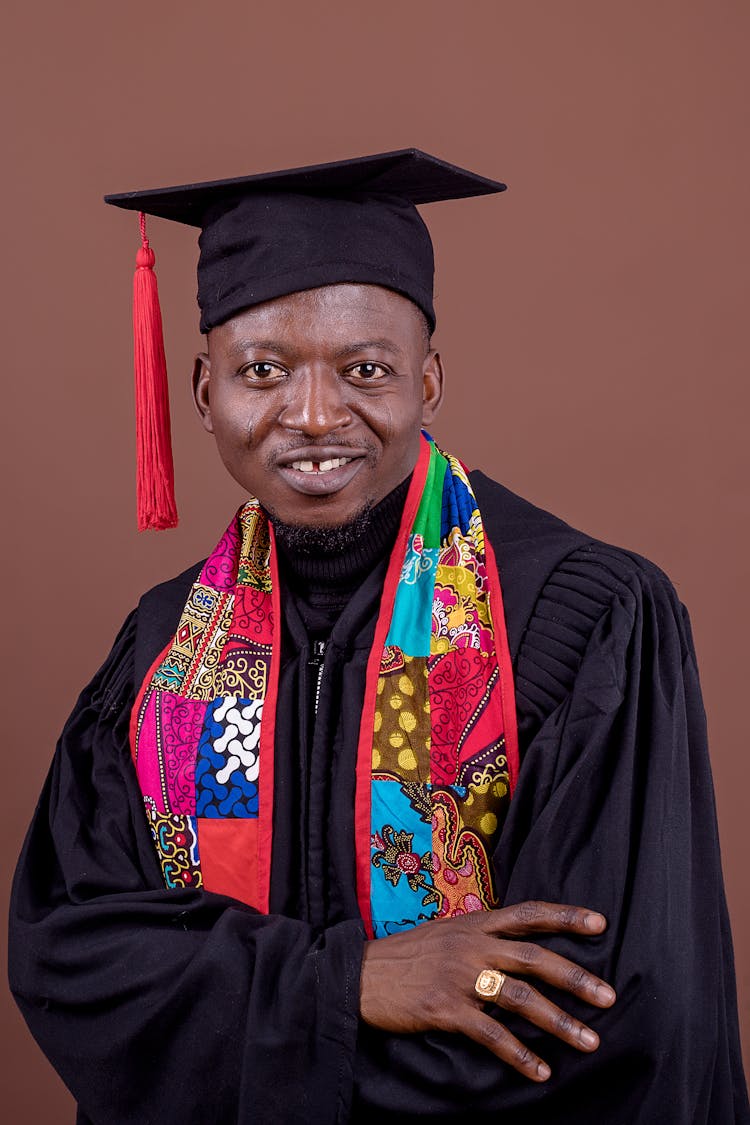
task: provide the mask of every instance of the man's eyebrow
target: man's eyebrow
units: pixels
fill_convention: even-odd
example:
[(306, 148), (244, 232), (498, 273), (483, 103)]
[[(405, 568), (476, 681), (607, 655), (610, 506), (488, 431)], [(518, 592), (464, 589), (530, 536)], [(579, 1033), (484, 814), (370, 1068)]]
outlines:
[[(257, 339), (241, 338), (234, 342), (229, 349), (230, 354), (238, 356), (250, 351), (265, 351), (283, 355), (290, 355), (295, 353), (295, 349), (287, 342), (269, 339)], [(387, 351), (397, 355), (403, 355), (402, 349), (393, 341), (383, 338), (375, 338), (366, 340), (348, 343), (337, 349), (332, 353), (336, 359), (342, 359), (354, 354), (375, 350)]]
[(395, 354), (401, 355), (402, 351), (395, 342), (389, 340), (384, 338), (375, 338), (345, 345), (334, 353), (336, 358), (342, 358), (357, 353), (375, 349), (388, 351)]
[(253, 350), (274, 352), (278, 354), (284, 354), (294, 350), (282, 341), (267, 339), (257, 339), (241, 338), (233, 343), (229, 349), (230, 354), (235, 355), (240, 355), (248, 351)]

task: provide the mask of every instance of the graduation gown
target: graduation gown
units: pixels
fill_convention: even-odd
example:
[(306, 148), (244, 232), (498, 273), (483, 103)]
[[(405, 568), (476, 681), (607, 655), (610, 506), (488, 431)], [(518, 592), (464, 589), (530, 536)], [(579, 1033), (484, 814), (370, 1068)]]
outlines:
[(435, 1120), (628, 1125), (730, 1125), (750, 1122), (740, 1055), (731, 941), (723, 889), (703, 708), (687, 616), (665, 574), (638, 556), (598, 543), (522, 500), (478, 472), (470, 476), (498, 562), (514, 669), (522, 764), (517, 789), (493, 859), (500, 903), (537, 899), (586, 905), (607, 915), (607, 932), (587, 939), (553, 935), (538, 940), (611, 982), (619, 995), (612, 1009), (599, 1012), (566, 995), (553, 997), (599, 1032), (602, 1046), (586, 1056), (507, 1013), (503, 1021), (552, 1065), (552, 1079), (533, 1085), (475, 1043), (447, 1032), (396, 1036), (366, 1026), (358, 1020), (359, 976), (364, 936), (355, 896), (353, 833), (354, 766), (365, 668), (385, 565), (381, 562), (352, 597), (329, 639), (317, 717), (309, 706), (314, 656), (295, 596), (286, 597), (277, 723), (271, 913), (265, 917), (232, 899), (199, 890), (165, 890), (130, 757), (128, 726), (133, 699), (146, 670), (173, 632), (197, 567), (148, 593), (125, 623), (107, 660), (80, 698), (63, 733), (19, 863), (11, 904), (11, 986), (32, 1032), (79, 1102), (79, 1121), (102, 1125), (346, 1122)]

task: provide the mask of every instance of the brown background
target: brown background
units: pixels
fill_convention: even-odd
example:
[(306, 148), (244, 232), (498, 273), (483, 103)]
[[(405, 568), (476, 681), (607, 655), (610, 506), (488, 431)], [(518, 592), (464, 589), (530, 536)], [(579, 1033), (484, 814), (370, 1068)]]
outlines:
[[(748, 138), (750, 6), (743, 0), (518, 0), (279, 3), (98, 3), (15, 4), (3, 27), (3, 307), (5, 542), (4, 620), (3, 881), (8, 878), (61, 724), (78, 690), (103, 657), (119, 623), (144, 588), (177, 572), (210, 549), (239, 498), (192, 413), (187, 390), (191, 357), (199, 345), (194, 297), (195, 242), (189, 230), (152, 222), (168, 342), (181, 526), (177, 532), (139, 536), (134, 529), (130, 290), (137, 235), (135, 218), (100, 205), (102, 193), (206, 179), (415, 145), (509, 183), (505, 196), (426, 207), (437, 250), (438, 341), (453, 382), (436, 436), (460, 455), (576, 525), (647, 555), (667, 569), (692, 613), (710, 722), (727, 885), (733, 922), (746, 1040), (750, 1037), (750, 906), (746, 892), (748, 759), (745, 714), (747, 694), (747, 426)], [(2, 1010), (3, 1109), (13, 1124), (72, 1121), (72, 1103), (8, 1000)]]

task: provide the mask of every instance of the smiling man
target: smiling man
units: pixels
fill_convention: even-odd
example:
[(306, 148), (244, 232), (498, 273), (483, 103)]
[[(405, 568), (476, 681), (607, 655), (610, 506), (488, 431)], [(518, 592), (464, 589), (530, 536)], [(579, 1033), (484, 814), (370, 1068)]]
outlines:
[[(665, 575), (646, 561), (575, 531), (439, 449), (427, 432), (443, 399), (444, 366), (433, 344), (432, 243), (414, 204), (502, 190), (502, 185), (412, 150), (308, 169), (115, 197), (110, 202), (200, 226), (199, 300), (208, 349), (196, 358), (193, 381), (196, 410), (247, 499), (206, 561), (144, 595), (65, 728), (19, 864), (12, 903), (11, 982), (30, 1028), (79, 1102), (80, 1123), (465, 1121), (727, 1125), (750, 1120), (739, 1053), (734, 979), (699, 685), (687, 617)], [(171, 521), (168, 499), (141, 505), (157, 526)], [(152, 265), (144, 235), (140, 270)]]

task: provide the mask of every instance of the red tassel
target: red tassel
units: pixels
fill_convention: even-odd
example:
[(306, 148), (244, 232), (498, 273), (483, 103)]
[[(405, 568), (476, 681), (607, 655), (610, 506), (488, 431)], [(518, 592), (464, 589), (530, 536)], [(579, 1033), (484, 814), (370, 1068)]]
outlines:
[(153, 270), (155, 259), (146, 235), (145, 214), (139, 215), (142, 245), (137, 254), (135, 275), (133, 308), (137, 462), (137, 510), (139, 530), (173, 528), (178, 522), (174, 493), (174, 475), (169, 408), (168, 386), (161, 314), (156, 276)]

